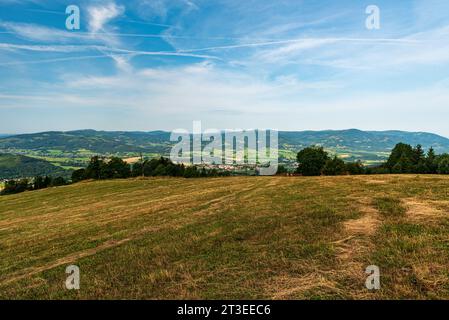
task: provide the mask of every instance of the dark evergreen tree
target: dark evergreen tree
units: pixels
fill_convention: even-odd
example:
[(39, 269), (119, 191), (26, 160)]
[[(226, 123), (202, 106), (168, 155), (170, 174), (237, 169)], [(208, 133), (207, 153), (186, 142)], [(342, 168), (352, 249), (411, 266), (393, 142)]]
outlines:
[(425, 154), (423, 150), (421, 145), (419, 143), (413, 150), (413, 152), (414, 156), (412, 160), (414, 165), (418, 165), (420, 162), (424, 162), (425, 160)]
[(432, 147), (428, 150), (427, 155), (425, 160), (427, 169), (427, 173), (434, 174), (436, 174), (438, 170), (438, 166), (436, 154), (435, 153), (433, 147)]

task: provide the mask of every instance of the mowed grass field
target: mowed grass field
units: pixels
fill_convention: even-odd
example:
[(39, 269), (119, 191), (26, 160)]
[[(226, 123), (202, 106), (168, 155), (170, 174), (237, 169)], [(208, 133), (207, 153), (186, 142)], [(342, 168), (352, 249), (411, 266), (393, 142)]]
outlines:
[[(449, 176), (383, 175), (378, 176), (306, 177), (238, 177), (199, 179), (156, 178), (89, 182), (0, 197), (0, 299), (11, 299), (294, 299), (449, 299)], [(365, 288), (365, 268), (370, 265), (378, 265), (381, 273), (381, 290), (370, 291)], [(79, 265), (81, 273), (81, 290), (67, 290), (65, 268), (71, 264)]]

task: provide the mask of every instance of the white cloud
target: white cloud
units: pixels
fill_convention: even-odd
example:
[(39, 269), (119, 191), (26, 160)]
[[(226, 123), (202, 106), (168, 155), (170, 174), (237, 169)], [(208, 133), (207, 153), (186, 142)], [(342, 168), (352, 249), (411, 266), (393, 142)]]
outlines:
[[(211, 113), (211, 109), (230, 114), (269, 114), (285, 110), (292, 106), (291, 96), (299, 98), (307, 91), (318, 91), (335, 90), (339, 88), (338, 84), (329, 82), (305, 83), (291, 77), (280, 77), (271, 81), (266, 80), (242, 73), (223, 70), (210, 63), (201, 63), (184, 67), (160, 68), (138, 70), (126, 69), (129, 72), (107, 77), (69, 75), (62, 78), (62, 85), (58, 85), (51, 91), (61, 92), (61, 96), (65, 96), (64, 92), (76, 92), (79, 99), (77, 103), (85, 106), (91, 104), (94, 96), (107, 105), (109, 100), (112, 105), (121, 104), (125, 109), (140, 110), (143, 116), (151, 115), (176, 114), (181, 115), (194, 114), (200, 117)], [(63, 105), (59, 100), (52, 95), (52, 99), (56, 105)], [(90, 97), (83, 103), (83, 97)], [(65, 99), (64, 105), (68, 105)]]
[(182, 67), (156, 68), (137, 70), (130, 69), (115, 76), (102, 77), (93, 75), (87, 76), (74, 74), (66, 75), (45, 94), (28, 92), (26, 96), (0, 95), (2, 108), (49, 108), (75, 110), (92, 107), (101, 108), (118, 108), (130, 117), (122, 124), (113, 123), (101, 129), (126, 129), (130, 130), (165, 129), (187, 126), (189, 122), (195, 119), (203, 120), (207, 127), (227, 128), (274, 127), (286, 130), (319, 129), (341, 129), (353, 127), (372, 130), (397, 129), (414, 131), (421, 130), (449, 135), (449, 131), (443, 130), (449, 102), (448, 82), (440, 82), (438, 86), (431, 85), (414, 90), (408, 89), (387, 93), (371, 91), (363, 95), (348, 91), (341, 83), (327, 82), (303, 82), (292, 76), (282, 76), (272, 79), (261, 78), (244, 72), (224, 70), (211, 63), (201, 63)]
[(108, 22), (122, 15), (125, 11), (124, 6), (118, 5), (112, 2), (105, 5), (97, 6), (91, 6), (87, 8), (89, 19), (89, 30), (94, 33), (101, 31), (104, 31)]

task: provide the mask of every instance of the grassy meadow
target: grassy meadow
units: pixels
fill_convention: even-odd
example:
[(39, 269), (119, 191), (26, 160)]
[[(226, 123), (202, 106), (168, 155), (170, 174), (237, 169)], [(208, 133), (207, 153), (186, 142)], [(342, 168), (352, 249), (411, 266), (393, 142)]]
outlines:
[[(0, 197), (0, 299), (11, 299), (300, 299), (449, 299), (449, 176), (416, 175), (380, 175), (376, 176), (301, 177), (239, 177), (196, 179), (154, 178), (88, 182)], [(65, 267), (71, 264), (79, 265), (81, 272), (81, 290), (65, 290)], [(370, 291), (365, 288), (365, 268), (370, 265), (379, 265), (381, 274), (381, 290)]]

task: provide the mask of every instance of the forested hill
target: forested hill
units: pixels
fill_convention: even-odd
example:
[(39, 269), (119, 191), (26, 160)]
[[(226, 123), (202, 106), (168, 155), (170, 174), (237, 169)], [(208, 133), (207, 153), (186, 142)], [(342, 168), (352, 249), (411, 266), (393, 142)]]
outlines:
[[(138, 132), (79, 130), (66, 132), (46, 132), (11, 136), (0, 138), (0, 152), (7, 152), (15, 154), (34, 155), (65, 155), (69, 154), (73, 157), (94, 154), (129, 156), (142, 152), (147, 155), (167, 155), (174, 143), (169, 141), (170, 133), (162, 131)], [(421, 144), (425, 150), (432, 146), (439, 153), (449, 152), (449, 139), (435, 134), (422, 132), (384, 131), (364, 131), (352, 129), (336, 131), (331, 130), (321, 131), (279, 132), (279, 144), (281, 158), (292, 159), (300, 149), (314, 144), (321, 145), (330, 151), (338, 154), (347, 160), (358, 159), (366, 161), (380, 161), (385, 159), (396, 143), (401, 142), (413, 145)]]
[(47, 150), (51, 149), (66, 152), (75, 152), (81, 149), (91, 151), (98, 154), (129, 152), (163, 152), (169, 149), (171, 144), (169, 140), (170, 133), (161, 131), (145, 132), (131, 132), (83, 130), (78, 131), (58, 132), (54, 131), (38, 133), (18, 135), (0, 138), (0, 149), (5, 149), (42, 150)]
[(320, 145), (327, 149), (335, 151), (340, 154), (350, 153), (351, 154), (377, 154), (383, 157), (390, 152), (395, 145), (400, 142), (410, 144), (414, 146), (420, 144), (425, 149), (432, 147), (439, 153), (449, 152), (449, 139), (442, 136), (431, 133), (423, 132), (387, 131), (363, 131), (354, 129), (336, 131), (332, 130), (320, 131), (280, 132), (280, 141), (284, 148), (296, 147), (299, 146), (303, 147), (315, 144)]
[(46, 176), (44, 175), (55, 176), (61, 176), (66, 177), (70, 176), (70, 171), (64, 169), (60, 167), (55, 166), (45, 160), (37, 159), (25, 156), (19, 155), (6, 154), (0, 153), (0, 179), (7, 179), (39, 176)]

